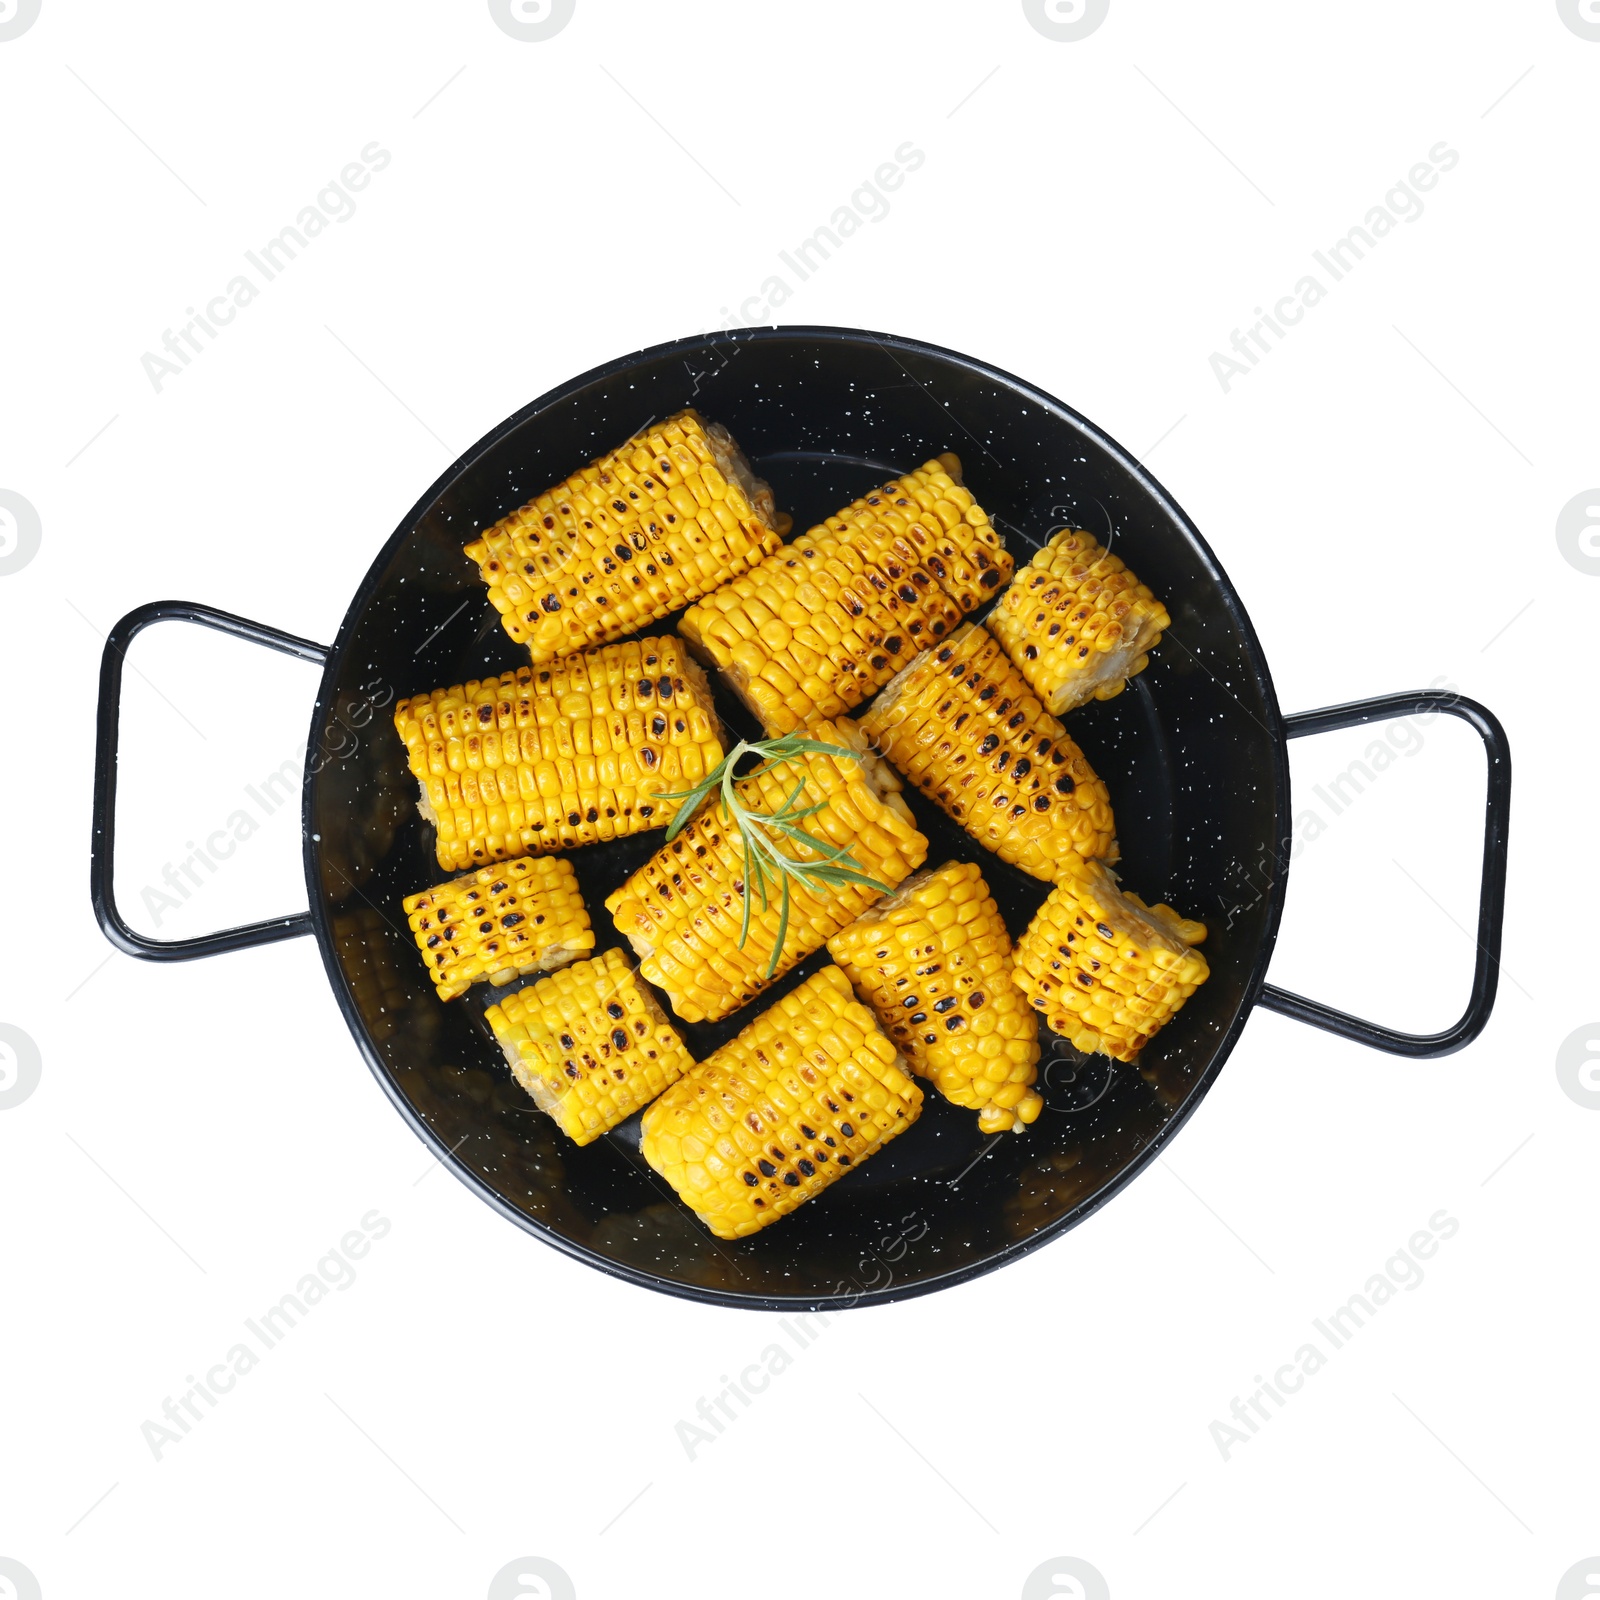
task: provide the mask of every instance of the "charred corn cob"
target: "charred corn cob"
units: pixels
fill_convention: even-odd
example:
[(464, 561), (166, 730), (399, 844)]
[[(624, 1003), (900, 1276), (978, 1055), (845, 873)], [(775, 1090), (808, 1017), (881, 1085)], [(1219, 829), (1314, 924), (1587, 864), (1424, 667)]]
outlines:
[(1011, 941), (994, 900), (976, 864), (951, 862), (907, 879), (893, 896), (883, 898), (828, 942), (828, 950), (917, 1073), (927, 1078), (954, 1104), (979, 1111), (980, 1130), (986, 1134), (1025, 1127), (1036, 1119), (1044, 1102), (1034, 1087), (1039, 1056), (1037, 1020), (1012, 979)]
[(985, 623), (1049, 711), (1057, 717), (1092, 698), (1110, 699), (1122, 691), (1128, 678), (1142, 671), (1171, 621), (1164, 606), (1118, 557), (1112, 556), (1086, 531), (1062, 528), (1014, 578)]
[(720, 729), (704, 674), (671, 635), (608, 646), (555, 662), (400, 700), (394, 721), (423, 794), (418, 809), (437, 829), (436, 853), (442, 869), (458, 870), (529, 853), (541, 853), (622, 837), (667, 824), (677, 804), (657, 797), (697, 783), (723, 757)]
[(1053, 880), (1062, 860), (1078, 855), (1116, 860), (1114, 824), (1108, 793), (1060, 722), (1047, 713), (984, 627), (970, 624), (903, 670), (859, 721), (874, 748), (997, 856), (1040, 879)]
[(621, 637), (662, 618), (758, 561), (780, 545), (771, 490), (755, 476), (728, 432), (689, 409), (656, 424), (506, 516), (464, 548), (477, 564), (508, 634), (528, 647), (535, 664)]
[(901, 1068), (899, 1056), (837, 967), (825, 967), (759, 1017), (662, 1095), (643, 1115), (642, 1153), (714, 1234), (727, 1240), (753, 1234), (817, 1194), (915, 1121), (921, 1110), (922, 1091)]
[(1024, 995), (1055, 1032), (1079, 1049), (1130, 1062), (1208, 976), (1208, 963), (1195, 946), (1207, 936), (1204, 924), (1184, 919), (1164, 903), (1152, 907), (1118, 886), (1115, 876), (1100, 862), (1082, 862), (1069, 866), (1018, 942), (1015, 953), (1015, 978)]
[(860, 500), (690, 608), (678, 626), (686, 638), (721, 669), (770, 734), (785, 734), (819, 717), (836, 717), (870, 697), (919, 652), (942, 639), (1010, 573), (1012, 562), (986, 515), (959, 481), (959, 461), (948, 455)]
[(576, 1144), (588, 1144), (652, 1101), (693, 1065), (692, 1058), (648, 987), (641, 983), (621, 951), (613, 948), (597, 959), (581, 961), (512, 994), (487, 1010), (486, 1016), (517, 1081)]
[(954, 453), (946, 453), (901, 479), (894, 480), (809, 530), (806, 537), (814, 542), (886, 545), (908, 564), (925, 565), (962, 612), (969, 612), (986, 600), (1013, 574), (1014, 562), (986, 514), (961, 483), (961, 463)]
[(882, 892), (859, 882), (817, 882), (789, 874), (786, 922), (781, 892), (745, 881), (759, 863), (748, 853), (742, 827), (760, 828), (764, 817), (789, 816), (779, 837), (792, 862), (824, 863), (841, 849), (848, 850), (855, 873), (893, 888), (924, 861), (928, 845), (898, 792), (898, 779), (870, 752), (854, 723), (818, 722), (805, 730), (806, 739), (841, 748), (837, 756), (812, 751), (769, 762), (734, 786), (739, 814), (731, 814), (719, 793), (679, 833), (605, 901), (640, 960), (642, 975), (666, 991), (676, 1015), (690, 1022), (718, 1020), (747, 1002), (860, 914)]
[(483, 978), (500, 987), (516, 976), (557, 969), (593, 950), (595, 940), (572, 866), (564, 859), (549, 856), (524, 858), (486, 867), (473, 874), (405, 898), (403, 905), (414, 937), (441, 1000), (453, 999)]
[(690, 608), (678, 628), (698, 651), (717, 665), (769, 734), (785, 734), (821, 717), (836, 717), (867, 699), (920, 650), (945, 638), (962, 614), (924, 566), (910, 566), (890, 551), (835, 541), (820, 545), (802, 537)]

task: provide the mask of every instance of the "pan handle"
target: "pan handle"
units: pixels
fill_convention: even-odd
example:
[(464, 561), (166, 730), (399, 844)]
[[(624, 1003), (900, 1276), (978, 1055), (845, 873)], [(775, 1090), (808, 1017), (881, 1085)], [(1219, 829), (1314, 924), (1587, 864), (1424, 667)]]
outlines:
[(116, 904), (114, 894), (114, 836), (121, 682), (126, 648), (144, 628), (161, 621), (181, 621), (212, 628), (321, 666), (329, 652), (325, 647), (235, 615), (192, 602), (162, 601), (140, 606), (118, 621), (106, 639), (100, 671), (91, 845), (91, 897), (96, 917), (109, 942), (126, 954), (144, 959), (168, 961), (188, 960), (304, 935), (313, 930), (309, 911), (180, 940), (163, 941), (146, 938), (127, 925)]
[(1410, 715), (1444, 712), (1467, 722), (1485, 743), (1487, 760), (1487, 799), (1474, 974), (1468, 1008), (1452, 1027), (1431, 1035), (1410, 1034), (1372, 1023), (1269, 985), (1263, 987), (1259, 1004), (1268, 1009), (1385, 1052), (1419, 1058), (1439, 1057), (1462, 1049), (1481, 1033), (1491, 1014), (1497, 990), (1505, 894), (1511, 775), (1509, 744), (1499, 720), (1479, 703), (1453, 694), (1399, 693), (1288, 717), (1285, 732), (1292, 738)]

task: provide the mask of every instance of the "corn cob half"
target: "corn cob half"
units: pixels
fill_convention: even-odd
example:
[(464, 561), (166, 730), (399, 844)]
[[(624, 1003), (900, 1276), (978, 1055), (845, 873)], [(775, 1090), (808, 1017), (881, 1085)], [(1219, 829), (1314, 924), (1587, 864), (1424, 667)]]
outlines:
[(756, 477), (727, 431), (689, 409), (658, 423), (498, 521), (463, 548), (478, 567), (508, 635), (527, 646), (535, 665), (630, 633), (698, 598), (777, 548), (780, 542), (770, 487)]
[(837, 717), (867, 699), (922, 649), (945, 638), (962, 614), (928, 570), (868, 541), (853, 545), (836, 539), (820, 545), (803, 536), (689, 609), (678, 628), (702, 656), (714, 662), (770, 734), (786, 734), (820, 717)]
[(902, 1069), (898, 1054), (837, 967), (824, 967), (667, 1090), (643, 1115), (642, 1153), (714, 1235), (728, 1240), (753, 1234), (820, 1192), (917, 1120), (923, 1092)]
[(437, 828), (436, 853), (442, 869), (460, 870), (520, 855), (560, 850), (663, 826), (675, 815), (676, 803), (657, 798), (697, 783), (723, 756), (720, 729), (705, 676), (676, 637), (669, 635), (604, 647), (553, 663), (398, 701), (394, 720), (422, 792), (419, 810)]
[(441, 1000), (453, 999), (484, 978), (499, 987), (518, 976), (557, 969), (593, 950), (595, 939), (571, 863), (558, 857), (525, 857), (483, 868), (474, 874), (404, 898), (403, 905), (414, 937)]
[(985, 624), (1001, 642), (1019, 671), (1053, 715), (1059, 716), (1092, 698), (1111, 699), (1148, 665), (1148, 651), (1158, 644), (1171, 618), (1153, 592), (1085, 530), (1061, 529), (1028, 565), (1018, 571)]
[(1107, 790), (1060, 722), (1046, 712), (996, 641), (981, 625), (967, 624), (940, 647), (925, 653), (900, 673), (859, 720), (871, 744), (973, 836), (1002, 859), (1041, 879), (1053, 880), (1063, 860), (1080, 856), (1116, 860), (1114, 822)]
[(953, 455), (940, 458), (847, 507), (688, 610), (678, 627), (700, 653), (719, 667), (770, 734), (785, 734), (821, 716), (835, 718), (870, 697), (920, 651), (937, 643), (1011, 574), (1012, 561), (983, 510), (959, 481), (960, 463)]
[(906, 563), (925, 565), (964, 614), (988, 599), (1013, 573), (1014, 561), (983, 509), (961, 482), (961, 463), (955, 454), (949, 452), (858, 500), (807, 532), (806, 537), (818, 544), (832, 542), (889, 547)]
[[(668, 993), (675, 1014), (689, 1022), (718, 1020), (743, 1005), (858, 916), (881, 892), (857, 883), (815, 884), (799, 877), (789, 880), (789, 918), (780, 938), (781, 912), (778, 894), (769, 892), (763, 905), (755, 887), (746, 885), (747, 861), (741, 833), (720, 799), (715, 796), (686, 827), (604, 902), (638, 957), (643, 975)], [(740, 806), (768, 817), (783, 810), (805, 782), (794, 826), (801, 836), (785, 835), (784, 847), (798, 861), (822, 860), (827, 849), (847, 848), (859, 873), (894, 888), (924, 861), (928, 846), (899, 792), (899, 780), (871, 753), (855, 724), (847, 720), (812, 724), (805, 737), (840, 749), (837, 756), (813, 752), (763, 766), (735, 786)], [(748, 897), (748, 928), (740, 944)]]
[(585, 1146), (655, 1099), (694, 1064), (652, 992), (639, 979), (620, 950), (613, 948), (597, 959), (581, 961), (505, 997), (485, 1013), (517, 1081), (576, 1144)]
[(1205, 924), (1184, 919), (1164, 903), (1152, 907), (1118, 886), (1115, 876), (1100, 862), (1083, 862), (1069, 867), (1016, 945), (1014, 971), (1019, 988), (1054, 1031), (1082, 1051), (1102, 1053), (1129, 1063), (1210, 974), (1204, 955), (1192, 947), (1206, 938)]
[(978, 1111), (981, 1132), (1020, 1131), (1037, 1118), (1044, 1102), (1034, 1087), (1039, 1056), (1037, 1019), (1013, 981), (1011, 942), (997, 906), (976, 864), (949, 862), (936, 870), (915, 874), (828, 942), (828, 951), (918, 1074), (930, 1079), (953, 1104)]

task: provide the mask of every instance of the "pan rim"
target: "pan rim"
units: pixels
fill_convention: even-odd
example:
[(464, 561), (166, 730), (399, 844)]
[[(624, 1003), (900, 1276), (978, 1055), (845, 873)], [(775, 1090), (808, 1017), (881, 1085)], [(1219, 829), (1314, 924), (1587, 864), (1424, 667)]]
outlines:
[(721, 345), (808, 339), (827, 344), (874, 344), (891, 354), (897, 350), (947, 363), (1018, 393), (1065, 422), (1129, 473), (1199, 556), (1240, 639), (1269, 719), (1274, 809), (1280, 827), (1291, 811), (1286, 727), (1264, 650), (1233, 583), (1199, 530), (1160, 482), (1126, 448), (1082, 414), (1027, 380), (960, 352), (906, 336), (845, 327), (801, 324), (704, 333), (649, 346), (603, 363), (552, 388), (497, 424), (451, 462), (404, 516), (374, 557), (344, 614), (326, 660), (312, 713), (302, 798), (302, 848), (309, 909), (319, 951), (337, 1004), (367, 1066), (397, 1110), (437, 1160), (501, 1216), (574, 1260), (635, 1285), (681, 1298), (734, 1309), (825, 1312), (903, 1301), (955, 1286), (1017, 1261), (1087, 1220), (1151, 1164), (1194, 1113), (1219, 1076), (1260, 997), (1278, 933), (1287, 885), (1288, 849), (1281, 836), (1267, 841), (1263, 853), (1274, 863), (1262, 936), (1238, 1007), (1184, 1104), (1136, 1156), (1099, 1190), (1026, 1238), (1002, 1245), (975, 1262), (912, 1282), (843, 1295), (772, 1295), (694, 1285), (616, 1260), (564, 1236), (511, 1205), (452, 1151), (400, 1090), (362, 1020), (336, 955), (329, 910), (321, 888), (320, 841), (312, 830), (320, 779), (316, 750), (324, 707), (334, 696), (356, 628), (369, 608), (387, 565), (429, 510), (472, 464), (530, 418), (591, 386), (661, 357)]

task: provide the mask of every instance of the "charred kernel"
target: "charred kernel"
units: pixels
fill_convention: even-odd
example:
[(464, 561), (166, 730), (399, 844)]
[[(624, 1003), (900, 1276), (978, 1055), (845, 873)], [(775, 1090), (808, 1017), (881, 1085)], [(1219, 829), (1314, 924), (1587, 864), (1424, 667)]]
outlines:
[(808, 1178), (815, 1175), (815, 1165), (809, 1160), (803, 1157), (797, 1160), (796, 1165), (802, 1175)]
[(784, 1174), (782, 1181), (786, 1186), (793, 1187), (798, 1187), (801, 1180), (799, 1176), (796, 1172), (790, 1171)]
[(759, 1181), (755, 1173), (747, 1170), (741, 1174), (743, 1181), (749, 1186), (753, 1187), (758, 1185)]

